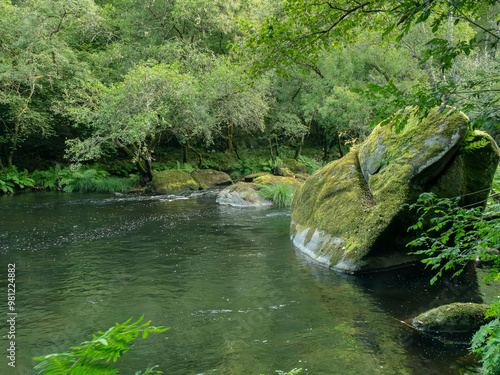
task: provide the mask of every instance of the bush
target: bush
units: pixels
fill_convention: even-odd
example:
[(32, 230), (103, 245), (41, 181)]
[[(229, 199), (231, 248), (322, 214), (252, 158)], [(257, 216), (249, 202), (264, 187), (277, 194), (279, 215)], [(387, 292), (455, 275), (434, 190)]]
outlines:
[(4, 193), (12, 193), (15, 191), (33, 187), (35, 184), (34, 180), (28, 176), (28, 171), (26, 170), (19, 172), (16, 167), (12, 167), (12, 168), (0, 170), (0, 191)]
[(308, 174), (312, 174), (315, 171), (323, 167), (324, 163), (308, 157), (301, 155), (300, 155), (297, 160), (298, 162), (306, 165)]
[(259, 185), (260, 189), (258, 193), (260, 196), (273, 202), (274, 205), (278, 207), (290, 207), (291, 203), (296, 188), (292, 185), (285, 183), (281, 182), (276, 184), (268, 185)]
[(110, 177), (108, 172), (102, 170), (90, 169), (82, 169), (72, 170), (68, 168), (64, 168), (62, 175), (65, 176), (59, 180), (59, 187), (61, 188), (66, 192), (82, 192), (86, 193), (91, 192), (99, 192), (106, 193), (123, 192), (127, 190), (127, 188), (137, 185), (139, 180), (137, 176), (132, 175), (128, 178)]

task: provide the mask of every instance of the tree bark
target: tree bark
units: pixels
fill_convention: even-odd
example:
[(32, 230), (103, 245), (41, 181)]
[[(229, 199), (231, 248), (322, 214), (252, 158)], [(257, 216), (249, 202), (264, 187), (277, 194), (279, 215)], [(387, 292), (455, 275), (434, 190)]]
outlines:
[(298, 159), (301, 153), (304, 143), (304, 134), (301, 139), (301, 141), (297, 147), (296, 150), (294, 158), (295, 160), (299, 160)]
[(234, 150), (233, 140), (234, 130), (234, 125), (232, 124), (231, 123), (228, 127), (227, 140), (227, 149), (228, 153), (232, 153)]
[(340, 156), (341, 157), (345, 156), (344, 155), (344, 154), (341, 147), (341, 140), (340, 133), (338, 132), (336, 132), (337, 136), (338, 148)]
[(189, 158), (188, 151), (188, 144), (184, 145), (183, 146), (183, 163), (188, 163)]

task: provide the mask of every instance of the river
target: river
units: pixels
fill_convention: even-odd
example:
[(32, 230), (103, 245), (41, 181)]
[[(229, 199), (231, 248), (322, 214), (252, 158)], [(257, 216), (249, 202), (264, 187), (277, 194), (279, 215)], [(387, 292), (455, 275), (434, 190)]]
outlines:
[(149, 196), (117, 196), (49, 193), (0, 196), (0, 289), (2, 353), (7, 353), (7, 264), (16, 263), (16, 369), (9, 367), (5, 354), (0, 359), (0, 374), (35, 374), (32, 357), (66, 350), (117, 323), (143, 315), (155, 325), (171, 327), (167, 332), (151, 334), (146, 340), (137, 339), (134, 347), (116, 363), (121, 373), (130, 374), (156, 364), (166, 375), (227, 374), (269, 375), (301, 366), (304, 374), (368, 375), (373, 374), (424, 375), (471, 374), (465, 348), (444, 346), (411, 334), (399, 321), (444, 303), (460, 301), (482, 302), (483, 294), (473, 276), (463, 280), (441, 281), (431, 288), (427, 274), (412, 270), (357, 277), (340, 274), (318, 266), (292, 248), (288, 232), (290, 217), (287, 209), (249, 210), (217, 206), (212, 195), (197, 194), (189, 197)]

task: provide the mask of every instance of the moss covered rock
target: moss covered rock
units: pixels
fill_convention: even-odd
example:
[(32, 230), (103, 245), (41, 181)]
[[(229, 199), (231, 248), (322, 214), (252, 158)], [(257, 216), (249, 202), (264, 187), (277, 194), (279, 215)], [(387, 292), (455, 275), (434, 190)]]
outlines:
[(289, 169), (292, 173), (297, 174), (306, 174), (307, 172), (307, 167), (305, 164), (301, 163), (294, 159), (287, 159), (283, 161), (283, 167)]
[(467, 334), (471, 335), (488, 321), (485, 321), (486, 305), (471, 303), (454, 303), (441, 306), (428, 311), (419, 315), (413, 319), (412, 325), (416, 328), (427, 333), (436, 334)]
[(257, 192), (259, 187), (256, 184), (243, 182), (239, 182), (226, 188), (219, 193), (216, 199), (217, 204), (244, 208), (246, 207), (253, 208), (261, 208), (270, 207), (274, 204), (272, 202), (259, 196)]
[(273, 176), (275, 175), (267, 174), (269, 175), (264, 175), (256, 178), (255, 180), (254, 178), (254, 183), (258, 185), (275, 185), (279, 183), (284, 183), (290, 185), (291, 185), (296, 188), (298, 188), (305, 181), (291, 177)]
[[(293, 243), (302, 251), (332, 268), (351, 273), (371, 271), (398, 267), (418, 260), (413, 256), (408, 256), (406, 244), (413, 239), (406, 229), (417, 221), (404, 205), (414, 202), (421, 193), (435, 189), (442, 196), (456, 196), (478, 190), (486, 184), (490, 184), (498, 161), (498, 151), (495, 143), (470, 152), (459, 151), (468, 131), (468, 118), (460, 112), (449, 115), (433, 110), (426, 119), (420, 120), (410, 114), (406, 127), (397, 135), (388, 127), (377, 126), (369, 137), (359, 148), (342, 158), (331, 163), (314, 173), (295, 193), (291, 209), (292, 213), (291, 232)], [(471, 171), (466, 165), (479, 162), (481, 158), (481, 170)], [(479, 179), (473, 176), (480, 173)]]
[(152, 184), (152, 188), (156, 193), (163, 194), (174, 194), (184, 192), (190, 190), (198, 190), (200, 187), (198, 183), (187, 173), (182, 171), (176, 170), (166, 170), (158, 173), (153, 176)]
[(284, 177), (292, 177), (292, 179), (295, 175), (289, 168), (282, 166), (277, 166), (275, 171), (276, 175)]
[(258, 172), (260, 173), (256, 173), (245, 176), (244, 179), (245, 182), (252, 182), (257, 178), (263, 176), (272, 176), (272, 174), (268, 172)]
[(200, 185), (204, 187), (209, 187), (207, 188), (223, 186), (232, 184), (232, 181), (229, 175), (221, 171), (210, 169), (199, 169), (201, 170), (196, 170), (191, 173), (191, 177)]

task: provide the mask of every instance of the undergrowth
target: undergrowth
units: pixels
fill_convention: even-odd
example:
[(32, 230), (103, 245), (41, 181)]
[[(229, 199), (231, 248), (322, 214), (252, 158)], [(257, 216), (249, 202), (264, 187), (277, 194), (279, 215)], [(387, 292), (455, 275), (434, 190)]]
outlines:
[(281, 182), (275, 184), (269, 185), (260, 185), (258, 193), (260, 196), (273, 202), (274, 205), (278, 207), (290, 207), (291, 203), (296, 188), (289, 184)]

